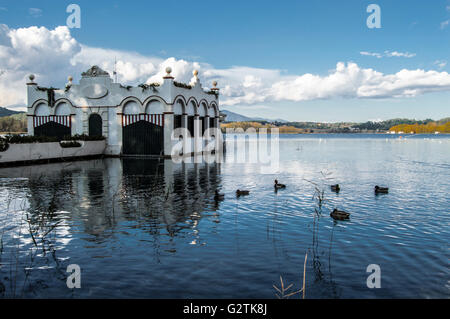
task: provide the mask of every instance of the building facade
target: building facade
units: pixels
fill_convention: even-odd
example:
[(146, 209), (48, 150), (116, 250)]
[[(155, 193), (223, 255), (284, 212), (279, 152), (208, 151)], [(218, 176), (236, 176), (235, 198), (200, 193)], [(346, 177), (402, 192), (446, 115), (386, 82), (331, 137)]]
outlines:
[(30, 75), (27, 85), (28, 97), (28, 135), (58, 136), (77, 135), (104, 136), (106, 140), (106, 155), (160, 155), (169, 156), (174, 155), (174, 150), (181, 140), (184, 147), (178, 152), (183, 154), (208, 152), (216, 150), (222, 138), (220, 131), (219, 90), (215, 81), (211, 90), (205, 91), (198, 78), (198, 72), (194, 70), (194, 81), (189, 84), (177, 83), (171, 73), (171, 68), (167, 68), (162, 83), (142, 84), (136, 87), (122, 85), (113, 81), (109, 74), (96, 65), (83, 73), (79, 84), (73, 84), (71, 76), (64, 89), (45, 88), (38, 86), (33, 75)]

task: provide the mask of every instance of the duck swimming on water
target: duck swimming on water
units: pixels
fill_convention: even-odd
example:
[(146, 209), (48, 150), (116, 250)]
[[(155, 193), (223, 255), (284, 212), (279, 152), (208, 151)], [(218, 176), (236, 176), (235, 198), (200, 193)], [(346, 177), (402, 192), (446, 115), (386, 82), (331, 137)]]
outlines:
[(377, 184), (377, 187), (376, 185), (374, 189), (375, 193), (376, 194), (387, 194), (389, 192), (389, 188), (385, 187), (379, 187)]
[(340, 188), (339, 184), (337, 184), (329, 186), (331, 187), (331, 191), (336, 192), (336, 193), (340, 192)]
[(282, 189), (286, 188), (286, 185), (284, 184), (278, 183), (278, 181), (279, 180), (275, 179), (274, 184), (274, 188), (277, 189)]
[(247, 190), (239, 190), (239, 188), (236, 192), (236, 194), (239, 198), (239, 196), (244, 196), (249, 195), (249, 191)]
[(224, 196), (226, 195), (222, 194), (221, 194), (217, 191), (219, 190), (215, 190), (214, 200), (216, 201), (220, 201), (224, 200)]
[(335, 208), (331, 213), (330, 215), (333, 219), (338, 220), (345, 220), (349, 219), (350, 215), (351, 214), (344, 211), (341, 211)]

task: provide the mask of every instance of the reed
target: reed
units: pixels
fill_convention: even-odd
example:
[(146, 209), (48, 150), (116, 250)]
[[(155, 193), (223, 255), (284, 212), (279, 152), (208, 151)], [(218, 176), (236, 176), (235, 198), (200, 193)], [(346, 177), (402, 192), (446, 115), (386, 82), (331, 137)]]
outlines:
[[(23, 297), (27, 286), (30, 290), (34, 288), (34, 283), (30, 282), (31, 272), (35, 265), (36, 256), (45, 256), (50, 253), (59, 269), (59, 264), (55, 254), (56, 252), (53, 241), (49, 238), (54, 230), (60, 225), (61, 221), (55, 221), (55, 201), (57, 197), (55, 193), (48, 207), (40, 207), (41, 203), (33, 210), (26, 207), (26, 200), (22, 200), (18, 208), (11, 204), (18, 198), (9, 194), (6, 199), (7, 205), (6, 214), (6, 218), (13, 220), (19, 214), (21, 214), (14, 226), (9, 230), (3, 228), (0, 237), (0, 258), (4, 258), (8, 255), (8, 269), (3, 269), (8, 276), (1, 275), (8, 282), (9, 290), (4, 284), (0, 282), (0, 294), (9, 298)], [(21, 241), (28, 236), (31, 241), (31, 245), (23, 250)]]
[(304, 267), (303, 276), (303, 281), (302, 290), (303, 294), (302, 299), (305, 299), (306, 291), (305, 285), (306, 279), (306, 268), (307, 256), (307, 252), (305, 255)]
[(292, 296), (302, 293), (302, 299), (305, 299), (306, 293), (306, 270), (307, 254), (306, 252), (305, 256), (303, 272), (303, 277), (302, 288), (298, 290), (294, 291), (290, 290), (293, 288), (293, 284), (289, 284), (286, 288), (282, 277), (280, 274), (280, 287), (277, 287), (274, 283), (272, 287), (276, 290), (275, 295), (278, 299), (288, 299)]

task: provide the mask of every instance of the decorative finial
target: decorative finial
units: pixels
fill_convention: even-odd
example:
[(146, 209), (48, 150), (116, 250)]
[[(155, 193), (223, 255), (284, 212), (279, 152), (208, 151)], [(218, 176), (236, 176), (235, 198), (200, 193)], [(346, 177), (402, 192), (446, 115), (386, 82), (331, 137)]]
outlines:
[(34, 83), (35, 76), (34, 74), (30, 74), (28, 77), (29, 81), (27, 84), (28, 85), (36, 85), (35, 81)]
[(173, 79), (173, 76), (171, 76), (172, 69), (169, 65), (167, 68), (166, 66), (165, 72), (166, 70), (166, 75), (162, 78), (167, 79)]
[(218, 94), (219, 88), (217, 88), (217, 83), (218, 85), (217, 81), (214, 81), (212, 82), (213, 88), (211, 88), (211, 91), (216, 92), (214, 93)]

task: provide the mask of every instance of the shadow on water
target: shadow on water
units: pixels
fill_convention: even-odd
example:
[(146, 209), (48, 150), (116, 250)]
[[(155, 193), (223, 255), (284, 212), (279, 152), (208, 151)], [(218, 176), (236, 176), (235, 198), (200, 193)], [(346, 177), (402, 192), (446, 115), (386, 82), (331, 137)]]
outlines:
[[(14, 179), (14, 185), (8, 184), (9, 188), (8, 200), (13, 201), (18, 197), (22, 198), (21, 207), (6, 207), (7, 213), (2, 215), (0, 265), (0, 297), (30, 297), (43, 296), (41, 291), (57, 287), (64, 288), (67, 275), (65, 271), (70, 259), (66, 247), (73, 238), (81, 239), (86, 247), (96, 247), (109, 244), (113, 237), (140, 229), (150, 235), (155, 260), (159, 260), (161, 252), (175, 252), (175, 245), (171, 246), (171, 242), (175, 236), (186, 236), (185, 232), (192, 233), (198, 242), (202, 241), (198, 226), (205, 214), (213, 213), (216, 222), (221, 218), (216, 212), (220, 207), (220, 202), (214, 201), (214, 192), (221, 186), (220, 164), (194, 163), (174, 163), (170, 160), (159, 160), (136, 158), (116, 158), (79, 162), (52, 164), (14, 168), (0, 169), (0, 178)], [(68, 296), (69, 289), (65, 288), (64, 293)], [(159, 242), (165, 240), (164, 246)]]

